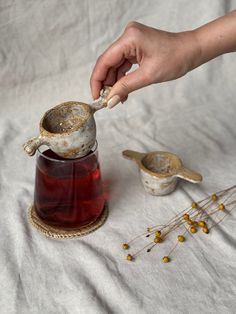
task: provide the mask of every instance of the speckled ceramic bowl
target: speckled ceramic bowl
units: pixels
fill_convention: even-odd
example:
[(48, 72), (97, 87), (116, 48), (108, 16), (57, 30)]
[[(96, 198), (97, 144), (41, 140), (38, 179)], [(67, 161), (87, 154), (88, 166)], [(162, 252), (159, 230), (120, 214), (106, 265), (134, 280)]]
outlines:
[(165, 195), (170, 193), (175, 190), (177, 183), (179, 177), (183, 179), (194, 183), (198, 183), (202, 181), (202, 176), (198, 173), (184, 167), (181, 160), (177, 155), (167, 152), (159, 152), (159, 151), (147, 153), (141, 153), (129, 150), (126, 150), (122, 153), (124, 157), (135, 161), (139, 167), (140, 175), (142, 183), (144, 187), (147, 192), (153, 195)]
[(40, 135), (29, 140), (24, 145), (24, 149), (29, 156), (34, 155), (38, 147), (44, 144), (48, 146), (58, 155), (64, 158), (70, 158), (70, 159), (82, 157), (88, 154), (91, 149), (94, 145), (96, 140), (96, 126), (94, 118), (94, 112), (106, 106), (106, 98), (110, 91), (110, 87), (105, 87), (101, 94), (100, 98), (90, 105), (85, 103), (72, 101), (63, 103), (54, 107), (45, 113), (40, 122)]
[(40, 122), (40, 136), (30, 139), (24, 146), (25, 151), (31, 156), (34, 155), (38, 147), (44, 144), (48, 146), (58, 155), (64, 158), (73, 158), (82, 157), (86, 155), (94, 145), (96, 138), (96, 127), (93, 115), (92, 109), (86, 104), (78, 102), (65, 102), (51, 109), (45, 113)]

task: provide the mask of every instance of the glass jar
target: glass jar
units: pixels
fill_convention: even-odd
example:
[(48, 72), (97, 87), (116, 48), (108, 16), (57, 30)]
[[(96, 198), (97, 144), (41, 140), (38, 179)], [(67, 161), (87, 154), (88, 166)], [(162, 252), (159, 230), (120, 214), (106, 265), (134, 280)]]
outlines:
[(94, 222), (101, 214), (105, 205), (105, 201), (98, 158), (97, 142), (92, 150), (85, 157), (74, 159), (64, 159), (58, 156), (48, 148), (40, 147), (37, 152), (35, 185), (34, 204), (34, 208), (37, 214), (42, 221), (52, 226), (66, 228), (76, 228), (85, 226)]

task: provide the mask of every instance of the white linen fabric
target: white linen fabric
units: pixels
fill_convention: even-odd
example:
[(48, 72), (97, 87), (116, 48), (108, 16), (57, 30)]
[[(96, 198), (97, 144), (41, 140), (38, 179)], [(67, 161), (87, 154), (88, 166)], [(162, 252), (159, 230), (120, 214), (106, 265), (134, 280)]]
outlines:
[[(192, 29), (222, 15), (236, 7), (236, 1), (191, 0), (144, 1), (132, 0), (88, 0), (84, 1), (66, 0), (17, 1), (0, 0), (0, 218), (0, 314), (40, 313), (49, 314), (80, 313), (149, 313), (235, 313), (236, 309), (236, 227), (236, 211), (232, 212), (228, 218), (207, 236), (199, 233), (193, 236), (175, 252), (171, 264), (162, 264), (161, 259), (169, 249), (167, 244), (152, 252), (140, 255), (134, 263), (127, 262), (120, 244), (140, 233), (153, 223), (163, 223), (191, 203), (193, 199), (197, 201), (214, 192), (234, 185), (236, 181), (236, 80), (236, 54), (224, 55), (193, 71), (184, 77), (175, 81), (150, 86), (131, 94), (127, 102), (111, 110), (105, 109), (96, 113), (100, 161), (103, 179), (109, 190), (109, 217), (105, 225), (94, 233), (80, 239), (60, 241), (46, 238), (27, 223), (27, 208), (33, 202), (35, 158), (30, 158), (22, 151), (22, 144), (29, 138), (38, 134), (38, 123), (43, 113), (54, 105), (70, 100), (91, 101), (89, 78), (97, 58), (115, 38), (119, 36), (127, 23), (132, 20), (169, 31), (180, 31)], [(148, 194), (142, 188), (136, 166), (133, 162), (123, 159), (121, 153), (125, 148), (145, 152), (156, 150), (170, 151), (181, 156), (186, 166), (202, 173), (204, 181), (198, 185), (182, 182), (173, 194), (163, 197), (155, 197)]]

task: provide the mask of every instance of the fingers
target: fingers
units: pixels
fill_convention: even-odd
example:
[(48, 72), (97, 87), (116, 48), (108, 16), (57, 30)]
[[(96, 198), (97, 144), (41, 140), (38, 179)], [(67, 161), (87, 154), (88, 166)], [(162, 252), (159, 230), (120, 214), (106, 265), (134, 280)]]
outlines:
[(92, 73), (90, 81), (91, 90), (93, 98), (96, 99), (99, 97), (100, 91), (102, 88), (103, 82), (106, 78), (109, 71), (110, 67), (109, 65), (105, 63), (101, 63), (101, 61), (100, 61), (102, 57), (100, 57), (97, 62)]
[[(120, 80), (122, 77), (126, 75), (126, 71), (127, 73), (131, 68), (133, 64), (130, 61), (126, 60), (125, 61), (117, 70), (116, 81)], [(115, 82), (111, 85), (112, 86), (113, 86)]]
[[(112, 107), (121, 101), (122, 102), (126, 100), (129, 93), (140, 88), (150, 84), (151, 82), (144, 72), (147, 72), (143, 66), (143, 53), (142, 49), (137, 49), (136, 44), (137, 43), (143, 42), (142, 32), (139, 27), (145, 27), (140, 24), (133, 22), (129, 23), (121, 37), (108, 48), (98, 59), (92, 73), (90, 81), (92, 95), (94, 99), (98, 98), (101, 90), (104, 85), (108, 85), (113, 86), (108, 98), (108, 107)], [(126, 74), (131, 68), (134, 63), (138, 63), (142, 69), (138, 69), (126, 75)]]
[[(103, 85), (103, 83), (107, 78), (108, 73), (110, 74), (109, 75), (108, 79), (109, 79), (113, 80), (115, 71), (110, 69), (116, 69), (121, 65), (122, 65), (125, 60), (123, 52), (123, 46), (120, 39), (118, 39), (115, 43), (104, 52), (98, 59), (92, 73), (90, 81), (92, 95), (94, 99), (98, 98), (99, 96), (100, 91)], [(111, 73), (109, 73), (110, 70)]]
[(108, 108), (112, 108), (118, 104), (119, 102), (123, 101), (127, 98), (128, 94), (134, 91), (143, 87), (151, 84), (151, 80), (149, 76), (146, 75), (141, 67), (136, 70), (124, 76), (119, 80), (118, 80), (112, 88), (110, 93), (108, 96)]
[(115, 83), (117, 79), (117, 69), (113, 68), (110, 68), (108, 71), (106, 78), (103, 82), (103, 85), (106, 86), (113, 86)]

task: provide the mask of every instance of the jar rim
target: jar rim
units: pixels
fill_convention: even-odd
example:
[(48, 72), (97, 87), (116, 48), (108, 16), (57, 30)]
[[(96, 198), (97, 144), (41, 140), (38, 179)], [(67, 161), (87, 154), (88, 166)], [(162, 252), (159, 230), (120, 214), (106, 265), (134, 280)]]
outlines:
[[(37, 154), (46, 159), (54, 162), (69, 163), (78, 162), (83, 161), (88, 158), (97, 151), (98, 144), (96, 140), (94, 145), (88, 154), (82, 157), (73, 159), (64, 159), (62, 160), (51, 157), (46, 156), (44, 153), (44, 152), (46, 149), (43, 151), (42, 150), (42, 146), (40, 146), (37, 150)], [(48, 147), (49, 149), (51, 148), (49, 147)], [(62, 158), (59, 156), (58, 156), (58, 157)]]

